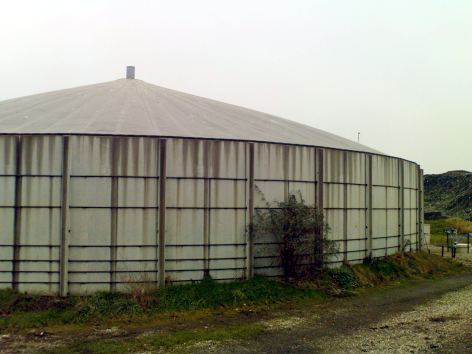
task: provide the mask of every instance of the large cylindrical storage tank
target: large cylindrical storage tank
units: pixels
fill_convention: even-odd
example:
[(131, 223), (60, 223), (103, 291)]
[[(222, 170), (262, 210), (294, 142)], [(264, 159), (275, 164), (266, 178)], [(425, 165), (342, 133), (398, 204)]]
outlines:
[(128, 282), (148, 280), (161, 283), (200, 280), (206, 273), (219, 280), (233, 279), (259, 274), (273, 277), (282, 274), (272, 255), (259, 251), (272, 240), (251, 240), (244, 230), (257, 208), (267, 208), (265, 201), (284, 200), (290, 193), (301, 194), (308, 204), (315, 204), (323, 210), (331, 230), (329, 237), (339, 242), (340, 254), (333, 262), (359, 262), (368, 257), (382, 257), (402, 249), (417, 250), (421, 248), (423, 187), (422, 172), (416, 163), (388, 156), (370, 148), (322, 131), (270, 115), (166, 89), (133, 79), (122, 79), (116, 81), (31, 96), (0, 102), (0, 287), (13, 287), (22, 291), (67, 294), (80, 294), (97, 290), (125, 290)]

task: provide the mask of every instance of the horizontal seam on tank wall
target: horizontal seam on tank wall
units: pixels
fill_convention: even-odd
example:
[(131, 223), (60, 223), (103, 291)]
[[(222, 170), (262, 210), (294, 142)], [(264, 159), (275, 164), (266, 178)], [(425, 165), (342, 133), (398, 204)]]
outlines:
[(394, 188), (398, 189), (402, 187), (398, 186), (386, 185), (380, 185), (372, 184), (372, 187), (381, 187)]
[(165, 247), (196, 247), (221, 246), (246, 246), (246, 243), (237, 243), (235, 244), (190, 244), (178, 245), (166, 244)]
[(179, 209), (198, 210), (245, 210), (248, 208), (246, 207), (167, 207), (167, 209), (174, 209), (181, 210)]
[(69, 245), (69, 248), (143, 248), (147, 247), (151, 248), (158, 247), (158, 245), (156, 244), (154, 245)]
[(124, 262), (155, 262), (159, 260), (157, 259), (120, 259), (112, 260), (108, 259), (94, 260), (86, 260), (72, 259), (74, 260), (69, 260), (70, 263), (105, 263)]
[(343, 185), (354, 185), (363, 186), (367, 186), (367, 184), (361, 183), (342, 182), (333, 182), (325, 181), (322, 183), (326, 184), (330, 184)]
[[(113, 272), (120, 273), (158, 273), (158, 270), (117, 270)], [(110, 270), (106, 270), (100, 271), (96, 270), (93, 270), (89, 271), (69, 271), (69, 273), (76, 274), (83, 274), (87, 273), (102, 274), (110, 273)]]
[(240, 181), (247, 181), (247, 179), (245, 178), (235, 178), (211, 177), (176, 177), (168, 176), (165, 178), (170, 179), (174, 179), (181, 180), (179, 179), (186, 180), (221, 180)]
[(14, 245), (0, 244), (0, 247), (5, 247), (20, 248), (24, 247), (45, 248), (58, 248), (61, 246), (59, 245), (37, 245), (33, 244), (25, 245)]
[(53, 178), (62, 178), (62, 175), (51, 175), (33, 174), (17, 174), (19, 175), (13, 174), (9, 174), (5, 175), (0, 175), (0, 177), (36, 177)]
[(314, 184), (318, 183), (318, 181), (312, 180), (299, 180), (281, 179), (254, 179), (255, 182), (285, 182), (304, 183), (314, 183)]
[(202, 261), (209, 260), (213, 261), (220, 260), (244, 260), (248, 258), (246, 257), (224, 257), (220, 258), (198, 258), (174, 259), (165, 259), (165, 261), (175, 262), (190, 261)]
[(369, 208), (361, 207), (349, 207), (345, 208), (341, 207), (325, 207), (322, 209), (329, 210), (366, 210)]
[[(165, 272), (168, 273), (177, 272), (196, 271), (194, 272), (201, 271), (205, 271), (205, 269), (204, 268), (200, 268), (198, 269), (166, 269)], [(229, 268), (212, 268), (211, 271), (217, 271), (236, 270), (241, 270), (246, 268), (244, 267), (233, 267)]]
[(59, 281), (54, 282), (48, 281), (27, 281), (29, 282), (23, 281), (0, 281), (0, 284), (59, 284)]
[[(52, 259), (45, 260), (39, 259), (30, 260), (24, 259), (20, 260), (6, 259), (0, 259), (0, 262), (6, 262), (25, 263), (32, 263), (39, 262), (54, 263), (58, 263), (61, 261), (59, 260), (50, 260)], [(11, 270), (10, 271), (11, 273)]]
[(0, 204), (0, 208), (10, 208), (15, 209), (13, 208), (24, 209), (60, 209), (63, 207), (59, 206), (44, 206), (26, 205), (22, 205), (14, 206), (16, 205), (6, 206), (1, 206)]
[(379, 248), (374, 248), (371, 250), (383, 250), (393, 248), (399, 248), (399, 247), (398, 245), (394, 245), (394, 246), (383, 247)]
[(154, 179), (158, 180), (160, 176), (136, 176), (118, 175), (70, 175), (71, 178), (114, 178), (133, 179)]
[(402, 208), (372, 208), (372, 210), (399, 210)]
[[(45, 270), (44, 271), (38, 270), (17, 270), (18, 273), (40, 273), (55, 274), (59, 274), (60, 272), (59, 270), (55, 271), (51, 271)], [(0, 273), (11, 273), (11, 270), (0, 270)]]
[(156, 209), (160, 209), (156, 206), (69, 206), (70, 209)]
[(380, 239), (393, 238), (397, 238), (401, 236), (402, 235), (391, 235), (389, 236), (382, 236), (372, 237), (372, 239)]

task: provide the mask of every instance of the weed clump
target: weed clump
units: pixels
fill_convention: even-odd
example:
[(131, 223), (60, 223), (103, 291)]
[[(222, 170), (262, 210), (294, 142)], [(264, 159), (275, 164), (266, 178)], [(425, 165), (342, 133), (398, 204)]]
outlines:
[(267, 247), (263, 252), (269, 253), (274, 245), (276, 249), (275, 263), (282, 268), (285, 279), (301, 279), (310, 274), (316, 274), (320, 272), (332, 256), (338, 254), (338, 248), (335, 241), (328, 239), (329, 225), (325, 222), (323, 213), (314, 205), (306, 205), (300, 193), (298, 202), (296, 195), (290, 194), (287, 201), (282, 202), (274, 201), (275, 207), (266, 201), (267, 209), (263, 210), (257, 209), (252, 221), (247, 228), (249, 233), (262, 243), (266, 243)]

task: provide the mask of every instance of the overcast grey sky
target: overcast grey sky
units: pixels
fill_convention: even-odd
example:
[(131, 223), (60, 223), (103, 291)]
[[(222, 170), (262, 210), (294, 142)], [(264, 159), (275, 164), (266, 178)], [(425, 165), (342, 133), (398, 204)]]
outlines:
[(201, 0), (135, 1), (27, 1), (15, 0), (2, 3), (0, 15), (0, 100), (114, 80), (124, 77), (126, 65), (136, 66), (136, 78), (156, 85), (269, 113), (315, 127), (355, 141), (360, 131), (360, 142), (387, 154), (418, 162), (427, 174), (459, 169), (472, 170), (472, 1), (403, 0), (247, 1)]

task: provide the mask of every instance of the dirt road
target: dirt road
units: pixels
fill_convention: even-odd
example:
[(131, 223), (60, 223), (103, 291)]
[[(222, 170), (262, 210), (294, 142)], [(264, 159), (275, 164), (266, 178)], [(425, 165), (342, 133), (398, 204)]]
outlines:
[(265, 321), (270, 332), (249, 341), (223, 344), (211, 343), (200, 343), (190, 348), (186, 348), (188, 352), (197, 353), (361, 353), (472, 353), (472, 275), (468, 274), (434, 282), (424, 282), (413, 287), (391, 289), (346, 299), (339, 299), (326, 304), (305, 308), (301, 305), (288, 310), (284, 316)]

